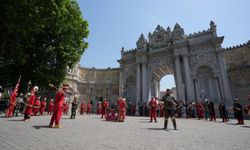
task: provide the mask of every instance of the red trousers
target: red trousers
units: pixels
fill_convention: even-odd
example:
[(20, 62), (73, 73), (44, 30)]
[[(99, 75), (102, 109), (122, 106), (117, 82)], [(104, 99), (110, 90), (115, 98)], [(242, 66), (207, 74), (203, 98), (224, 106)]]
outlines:
[(12, 117), (13, 115), (14, 107), (16, 107), (12, 104), (10, 104), (10, 105), (6, 112), (6, 117)]
[(50, 124), (50, 126), (54, 126), (53, 125), (55, 121), (55, 125), (59, 125), (60, 124), (60, 120), (62, 115), (63, 110), (62, 112), (62, 107), (58, 108), (54, 108), (54, 112), (51, 119)]
[(33, 111), (33, 115), (36, 116), (39, 111), (39, 108), (34, 108)]
[(40, 115), (43, 115), (45, 110), (45, 107), (41, 107), (39, 111)]
[(123, 122), (124, 120), (125, 122), (125, 112), (126, 114), (125, 109), (119, 109), (118, 118), (118, 120)]
[(215, 114), (210, 114), (210, 121), (214, 120), (215, 122), (216, 120)]
[(155, 109), (151, 109), (150, 112), (150, 119), (151, 123), (154, 117), (155, 122), (157, 122), (156, 119), (156, 110)]
[(101, 111), (102, 115), (101, 117), (102, 119), (104, 115), (106, 118), (106, 108), (102, 108)]

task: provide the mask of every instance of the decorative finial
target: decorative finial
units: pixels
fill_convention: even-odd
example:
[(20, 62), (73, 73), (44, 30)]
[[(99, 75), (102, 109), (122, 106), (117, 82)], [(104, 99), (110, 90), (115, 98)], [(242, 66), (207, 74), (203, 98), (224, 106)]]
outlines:
[(122, 45), (121, 52), (124, 52), (124, 47)]
[(216, 26), (214, 22), (211, 20), (210, 23), (210, 30), (215, 31), (216, 30)]

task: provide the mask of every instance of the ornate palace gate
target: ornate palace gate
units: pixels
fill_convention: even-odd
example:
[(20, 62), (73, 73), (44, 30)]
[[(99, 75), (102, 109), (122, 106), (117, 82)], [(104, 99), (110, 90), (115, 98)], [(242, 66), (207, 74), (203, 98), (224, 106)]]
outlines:
[(126, 51), (122, 47), (121, 55), (121, 59), (117, 61), (120, 63), (120, 79), (119, 83), (120, 87), (120, 94), (126, 97), (130, 101), (135, 101), (137, 108), (139, 104), (146, 103), (151, 96), (159, 97), (159, 83), (162, 77), (168, 74), (173, 74), (175, 79), (178, 100), (187, 101), (201, 101), (201, 91), (204, 90), (207, 98), (216, 101), (223, 99), (226, 100), (231, 100), (231, 94), (229, 85), (227, 72), (225, 68), (223, 57), (223, 53), (225, 49), (221, 47), (224, 37), (218, 37), (216, 31), (216, 25), (211, 20), (209, 29), (204, 31), (188, 35), (184, 35), (184, 30), (177, 23), (173, 30), (168, 27), (165, 29), (159, 25), (154, 32), (148, 34), (148, 41), (142, 33), (137, 43), (137, 48)]

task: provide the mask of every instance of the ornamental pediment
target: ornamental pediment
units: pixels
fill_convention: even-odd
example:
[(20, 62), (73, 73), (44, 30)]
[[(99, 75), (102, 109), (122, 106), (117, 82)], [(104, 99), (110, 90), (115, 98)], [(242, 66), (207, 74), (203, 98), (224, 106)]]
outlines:
[(154, 34), (149, 33), (149, 40), (152, 45), (159, 43), (169, 42), (171, 39), (171, 31), (169, 27), (168, 27), (166, 31), (162, 26), (158, 25), (154, 32), (152, 33)]

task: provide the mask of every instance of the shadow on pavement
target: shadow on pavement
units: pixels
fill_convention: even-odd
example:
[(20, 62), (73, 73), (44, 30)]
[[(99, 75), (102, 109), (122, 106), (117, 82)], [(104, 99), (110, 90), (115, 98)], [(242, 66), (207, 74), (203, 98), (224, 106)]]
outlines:
[(149, 130), (163, 130), (163, 128), (146, 128)]
[(227, 125), (237, 125), (239, 124), (233, 123), (227, 123)]
[(246, 128), (250, 128), (250, 126), (242, 126), (240, 127)]
[(34, 125), (36, 126), (31, 126), (36, 129), (45, 128), (52, 128), (47, 125)]
[(148, 120), (144, 120), (146, 121), (138, 121), (141, 123), (153, 123), (155, 122), (151, 122)]
[(9, 121), (23, 121), (23, 119), (15, 119), (13, 120), (6, 120)]

